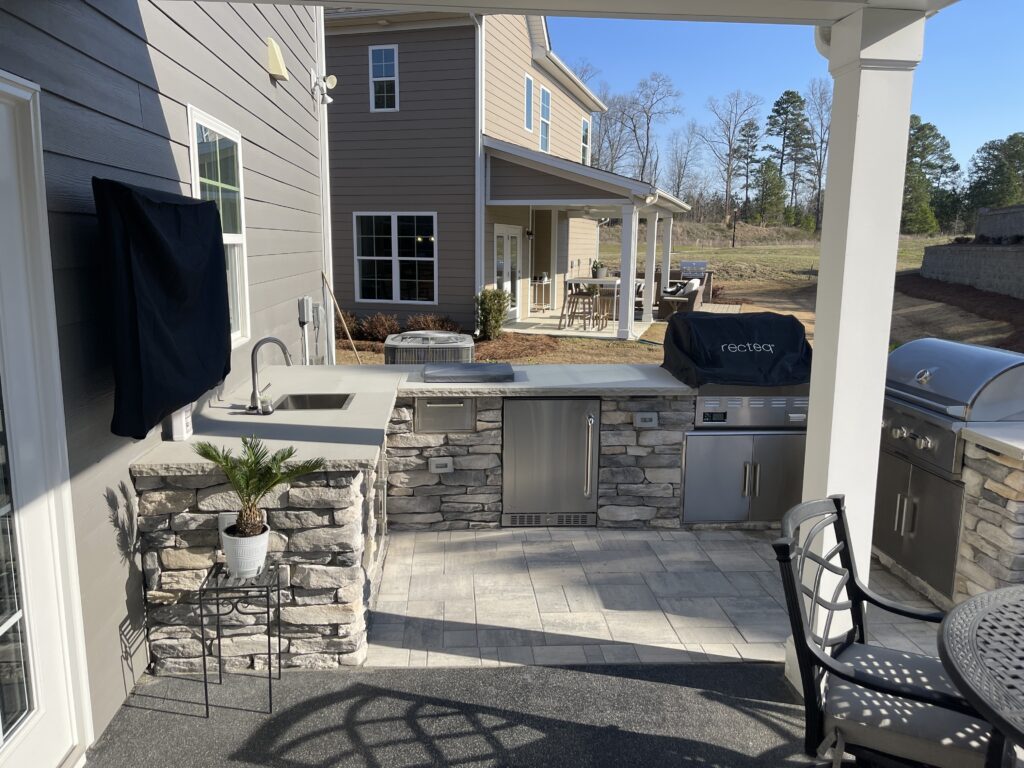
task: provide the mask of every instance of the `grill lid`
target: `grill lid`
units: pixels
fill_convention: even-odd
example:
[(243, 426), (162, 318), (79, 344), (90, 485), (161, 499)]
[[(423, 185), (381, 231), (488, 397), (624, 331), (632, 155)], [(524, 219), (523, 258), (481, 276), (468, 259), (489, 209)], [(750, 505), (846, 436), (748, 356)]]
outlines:
[(1024, 420), (1024, 355), (1003, 350), (931, 338), (910, 341), (890, 353), (887, 370), (887, 393), (963, 421), (987, 421)]

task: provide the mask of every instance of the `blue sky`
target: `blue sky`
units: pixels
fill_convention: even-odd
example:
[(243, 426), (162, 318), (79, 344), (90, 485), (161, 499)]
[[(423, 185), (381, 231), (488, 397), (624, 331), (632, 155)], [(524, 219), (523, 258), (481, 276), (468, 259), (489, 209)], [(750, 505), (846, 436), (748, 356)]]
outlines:
[[(631, 89), (636, 82), (656, 70), (668, 74), (683, 93), (681, 104), (684, 113), (673, 121), (680, 125), (691, 119), (707, 121), (705, 106), (708, 96), (720, 96), (739, 87), (764, 97), (767, 110), (780, 93), (789, 87), (803, 92), (811, 77), (828, 77), (826, 61), (815, 51), (811, 29), (806, 27), (562, 18), (549, 17), (549, 30), (555, 52), (570, 64), (584, 57), (601, 70), (594, 82), (606, 81), (614, 91)], [(954, 154), (965, 168), (972, 154), (984, 141), (1024, 130), (1024, 8), (1023, 0), (962, 0), (927, 21), (924, 59), (916, 72), (913, 109), (925, 120), (935, 123), (951, 142)]]

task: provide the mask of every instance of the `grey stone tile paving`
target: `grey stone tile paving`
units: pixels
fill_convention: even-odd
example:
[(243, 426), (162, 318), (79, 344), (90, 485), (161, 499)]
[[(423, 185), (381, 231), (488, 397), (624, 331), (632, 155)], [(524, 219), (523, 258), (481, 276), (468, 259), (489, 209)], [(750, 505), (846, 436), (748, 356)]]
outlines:
[[(385, 667), (499, 666), (646, 663), (657, 664), (783, 660), (789, 624), (781, 582), (770, 545), (774, 531), (642, 531), (603, 529), (505, 529), (501, 530), (392, 533), (377, 603), (370, 620), (367, 665)], [(875, 610), (868, 613), (870, 640), (894, 649), (935, 654), (936, 627)], [(873, 563), (871, 586), (886, 596), (924, 608), (930, 605), (898, 578)]]

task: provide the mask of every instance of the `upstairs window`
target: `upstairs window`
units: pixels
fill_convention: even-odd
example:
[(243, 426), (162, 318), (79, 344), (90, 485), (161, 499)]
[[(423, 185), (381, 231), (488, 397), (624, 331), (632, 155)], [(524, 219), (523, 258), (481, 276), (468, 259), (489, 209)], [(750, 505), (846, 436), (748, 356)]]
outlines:
[(526, 74), (524, 86), (524, 127), (526, 131), (531, 132), (534, 130), (534, 79), (530, 76)]
[(191, 156), (193, 197), (216, 202), (220, 213), (225, 256), (229, 306), (230, 328), (234, 345), (245, 341), (249, 334), (249, 315), (242, 177), (241, 138), (237, 131), (192, 107), (188, 107), (191, 130)]
[(369, 46), (370, 98), (371, 112), (399, 111), (398, 51), (398, 45)]
[(547, 89), (541, 86), (540, 101), (540, 150), (544, 152), (550, 152), (551, 107), (551, 92)]
[(591, 149), (591, 123), (589, 119), (585, 117), (582, 119), (581, 138), (581, 163), (585, 165), (590, 165)]
[(354, 217), (356, 268), (356, 299), (361, 302), (420, 303), (436, 304), (437, 282), (436, 213), (356, 213)]

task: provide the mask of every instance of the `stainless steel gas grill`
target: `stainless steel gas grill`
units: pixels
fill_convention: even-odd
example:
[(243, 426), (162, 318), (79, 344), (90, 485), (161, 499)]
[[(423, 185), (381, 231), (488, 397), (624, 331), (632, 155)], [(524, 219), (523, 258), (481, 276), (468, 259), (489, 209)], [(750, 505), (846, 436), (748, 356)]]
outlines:
[(695, 428), (685, 439), (683, 499), (683, 521), (687, 523), (774, 522), (801, 498), (811, 353), (801, 324), (793, 317), (774, 314), (716, 315), (693, 313), (685, 316), (673, 316), (666, 336), (665, 367), (686, 383), (697, 388)]
[(889, 354), (874, 525), (874, 545), (879, 552), (947, 597), (951, 597), (965, 494), (961, 479), (964, 452), (961, 431), (967, 425), (982, 422), (1024, 421), (1024, 354), (936, 339), (922, 339), (906, 343)]

